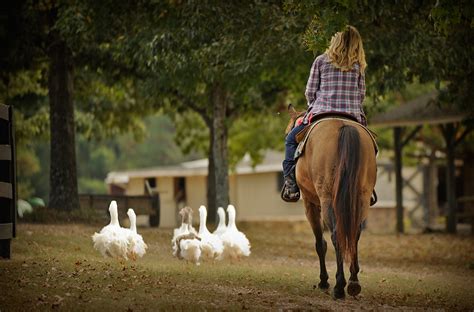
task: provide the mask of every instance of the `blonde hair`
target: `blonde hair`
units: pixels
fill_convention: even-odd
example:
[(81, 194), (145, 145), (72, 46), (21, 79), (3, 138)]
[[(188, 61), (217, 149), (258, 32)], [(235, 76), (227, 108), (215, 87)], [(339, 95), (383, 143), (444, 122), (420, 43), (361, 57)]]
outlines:
[(329, 48), (325, 52), (332, 64), (343, 71), (350, 71), (355, 63), (359, 63), (360, 73), (363, 74), (367, 66), (361, 36), (355, 27), (347, 25), (345, 31), (336, 33), (332, 38)]

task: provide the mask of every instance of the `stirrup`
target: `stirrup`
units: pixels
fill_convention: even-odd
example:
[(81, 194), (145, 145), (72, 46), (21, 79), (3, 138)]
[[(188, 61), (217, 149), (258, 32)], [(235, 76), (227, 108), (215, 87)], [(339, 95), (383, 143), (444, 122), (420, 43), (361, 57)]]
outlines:
[[(283, 201), (288, 202), (297, 202), (300, 198), (300, 192), (298, 189), (298, 191), (294, 193), (290, 193), (289, 190), (287, 192), (287, 186), (288, 185), (284, 184), (281, 191), (281, 197)], [(294, 196), (287, 197), (284, 195), (292, 195)]]

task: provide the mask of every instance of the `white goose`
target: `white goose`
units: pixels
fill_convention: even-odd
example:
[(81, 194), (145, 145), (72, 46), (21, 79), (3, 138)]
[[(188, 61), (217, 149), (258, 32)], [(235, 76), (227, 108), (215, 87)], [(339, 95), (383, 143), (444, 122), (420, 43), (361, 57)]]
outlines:
[(217, 211), (219, 218), (219, 223), (217, 229), (212, 233), (220, 237), (227, 229), (226, 223), (226, 218), (224, 209), (221, 207), (219, 207)]
[(221, 260), (224, 248), (222, 241), (218, 236), (209, 232), (206, 225), (207, 215), (207, 211), (205, 206), (201, 205), (199, 209), (200, 223), (198, 235), (201, 239), (201, 247), (202, 257), (206, 259), (214, 259)]
[(192, 209), (189, 207), (185, 207), (180, 210), (180, 214), (182, 218), (182, 223), (180, 228), (174, 229), (174, 235), (172, 241), (173, 256), (190, 261), (199, 265), (199, 260), (201, 256), (200, 239), (197, 235), (197, 233), (193, 233), (193, 229), (189, 222), (191, 222), (192, 218)]
[[(196, 230), (192, 227), (192, 208), (188, 207), (183, 207), (179, 212), (179, 213), (181, 217), (181, 224), (179, 228), (175, 228), (173, 232), (173, 237), (171, 241), (172, 243), (173, 244), (178, 236), (184, 233), (189, 229), (190, 232), (196, 234), (197, 236), (197, 234)], [(190, 225), (190, 227), (187, 226)]]
[(181, 215), (181, 224), (179, 228), (175, 228), (173, 232), (173, 237), (171, 241), (172, 243), (173, 244), (178, 236), (182, 234), (186, 231), (187, 227), (187, 220), (185, 223), (185, 216), (186, 212), (185, 208), (182, 208), (179, 212), (180, 217)]
[(141, 258), (145, 254), (148, 247), (144, 241), (142, 236), (137, 233), (136, 222), (136, 215), (133, 209), (129, 208), (127, 212), (130, 220), (130, 228), (128, 234), (128, 251), (127, 256), (131, 259), (136, 260), (138, 256)]
[(250, 243), (244, 233), (240, 232), (237, 228), (235, 223), (236, 215), (235, 207), (232, 205), (228, 205), (227, 211), (229, 219), (226, 232), (221, 236), (224, 246), (224, 256), (235, 259), (244, 256), (249, 256), (251, 252), (250, 251)]
[(176, 241), (177, 245), (176, 255), (179, 259), (183, 259), (195, 263), (196, 265), (200, 265), (201, 249), (201, 239), (195, 234), (190, 232), (189, 227), (185, 230), (185, 233), (179, 236)]
[(118, 259), (128, 259), (127, 254), (128, 245), (127, 234), (120, 226), (118, 218), (117, 204), (116, 201), (111, 201), (109, 207), (109, 211), (111, 219), (110, 224), (101, 229), (100, 233), (94, 233), (92, 239), (94, 244), (94, 248), (100, 252), (104, 257), (110, 257)]

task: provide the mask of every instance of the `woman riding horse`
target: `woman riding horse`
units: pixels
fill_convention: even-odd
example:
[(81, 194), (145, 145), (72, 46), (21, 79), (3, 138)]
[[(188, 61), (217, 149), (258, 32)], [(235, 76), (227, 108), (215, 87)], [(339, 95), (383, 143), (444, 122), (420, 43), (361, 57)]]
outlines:
[[(346, 280), (344, 276), (343, 263), (345, 258), (350, 264), (350, 276), (347, 292), (354, 297), (362, 291), (357, 276), (359, 271), (357, 247), (363, 220), (366, 218), (376, 180), (375, 142), (366, 127), (366, 121), (362, 108), (365, 91), (364, 72), (366, 65), (360, 35), (354, 27), (348, 26), (345, 31), (337, 33), (332, 39), (331, 44), (326, 53), (316, 58), (312, 67), (306, 91), (306, 96), (310, 106), (301, 123), (296, 122), (299, 115), (290, 105), (289, 109), (292, 119), (287, 130), (292, 129), (286, 137), (286, 158), (283, 164), (285, 171), (285, 187), (282, 191), (282, 196), (285, 200), (292, 201), (298, 200), (300, 194), (296, 181), (301, 189), (307, 218), (311, 225), (316, 241), (315, 246), (320, 262), (320, 279), (319, 288), (325, 289), (329, 288), (325, 259), (327, 244), (323, 237), (323, 220), (331, 232), (331, 239), (335, 249), (337, 262), (336, 283), (333, 294), (336, 299), (345, 297)], [(311, 131), (306, 141), (304, 152), (299, 158), (296, 167), (293, 157), (296, 147), (295, 135), (310, 123), (314, 115), (318, 118), (317, 124)], [(337, 113), (337, 118), (318, 119), (323, 113)], [(348, 114), (350, 118), (341, 118), (341, 113)]]
[(333, 36), (329, 47), (324, 54), (317, 57), (312, 66), (306, 88), (305, 94), (309, 108), (301, 123), (288, 133), (285, 140), (285, 158), (283, 162), (284, 184), (282, 195), (283, 200), (292, 202), (298, 200), (300, 195), (295, 176), (295, 164), (294, 155), (297, 147), (296, 136), (314, 117), (323, 114), (333, 113), (350, 117), (364, 125), (367, 124), (362, 105), (365, 95), (365, 79), (364, 72), (367, 65), (361, 37), (355, 27), (347, 26), (345, 30), (337, 33)]

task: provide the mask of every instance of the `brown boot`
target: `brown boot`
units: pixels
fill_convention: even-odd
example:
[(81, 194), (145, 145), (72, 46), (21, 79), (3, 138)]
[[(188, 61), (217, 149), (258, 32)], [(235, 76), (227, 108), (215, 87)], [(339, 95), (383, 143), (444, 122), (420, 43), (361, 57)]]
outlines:
[(285, 182), (282, 189), (281, 193), (281, 197), (284, 201), (289, 202), (296, 202), (299, 200), (300, 196), (300, 191), (296, 182), (295, 174), (293, 171), (292, 173), (285, 177)]

